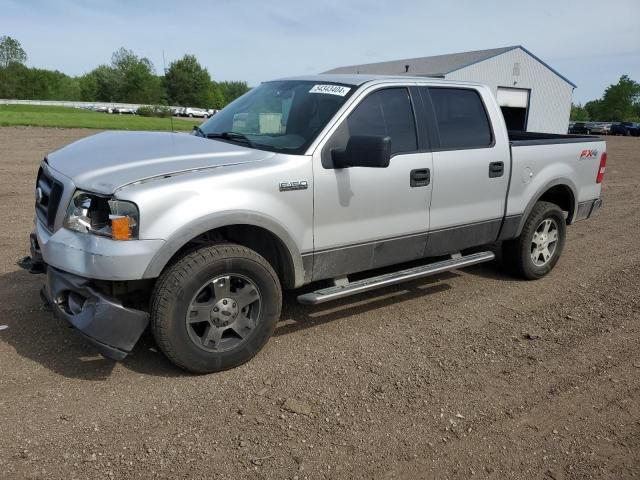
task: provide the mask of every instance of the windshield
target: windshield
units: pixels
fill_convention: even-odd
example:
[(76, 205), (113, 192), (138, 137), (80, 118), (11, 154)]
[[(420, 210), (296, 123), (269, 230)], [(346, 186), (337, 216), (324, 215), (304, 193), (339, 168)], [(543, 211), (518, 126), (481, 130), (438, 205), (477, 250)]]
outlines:
[(295, 154), (302, 154), (355, 89), (354, 86), (326, 82), (310, 81), (275, 81), (261, 84), (233, 102), (202, 124), (196, 134), (225, 141), (247, 145), (260, 149)]

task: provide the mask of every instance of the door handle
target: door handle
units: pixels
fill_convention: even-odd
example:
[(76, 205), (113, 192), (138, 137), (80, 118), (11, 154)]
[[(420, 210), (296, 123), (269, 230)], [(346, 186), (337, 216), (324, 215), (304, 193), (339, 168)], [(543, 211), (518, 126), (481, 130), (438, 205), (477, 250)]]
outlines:
[(489, 165), (489, 178), (494, 178), (503, 176), (504, 172), (504, 162), (500, 161), (496, 161), (498, 162), (491, 162)]
[(430, 169), (415, 169), (410, 171), (410, 187), (419, 187), (428, 186), (430, 182)]

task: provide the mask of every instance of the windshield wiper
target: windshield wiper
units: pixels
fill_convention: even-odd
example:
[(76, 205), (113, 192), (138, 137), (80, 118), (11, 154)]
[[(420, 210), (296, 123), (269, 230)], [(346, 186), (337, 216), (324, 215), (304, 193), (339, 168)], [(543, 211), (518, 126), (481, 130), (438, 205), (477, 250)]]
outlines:
[(195, 131), (198, 136), (207, 137), (207, 134), (197, 125), (193, 127), (193, 131)]
[(245, 143), (254, 149), (254, 143), (245, 135), (241, 133), (233, 132), (216, 132), (214, 133), (208, 133), (204, 136), (211, 139), (220, 138), (227, 140), (236, 141), (240, 141)]

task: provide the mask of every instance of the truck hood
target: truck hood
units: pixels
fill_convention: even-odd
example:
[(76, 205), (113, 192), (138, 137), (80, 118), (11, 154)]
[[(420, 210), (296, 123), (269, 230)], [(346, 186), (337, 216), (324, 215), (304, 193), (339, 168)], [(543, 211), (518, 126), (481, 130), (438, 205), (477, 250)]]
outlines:
[(47, 162), (52, 169), (70, 178), (78, 188), (98, 193), (110, 194), (131, 183), (169, 176), (190, 171), (260, 161), (273, 156), (273, 153), (239, 146), (224, 142), (181, 133), (151, 132), (130, 132), (112, 131), (91, 136), (68, 145), (48, 155)]

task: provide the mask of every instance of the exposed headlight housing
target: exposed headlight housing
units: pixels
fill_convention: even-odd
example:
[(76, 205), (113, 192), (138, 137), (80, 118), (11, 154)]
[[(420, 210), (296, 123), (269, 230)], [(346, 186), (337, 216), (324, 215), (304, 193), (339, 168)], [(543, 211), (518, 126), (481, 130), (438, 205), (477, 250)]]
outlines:
[(88, 233), (118, 240), (129, 240), (138, 238), (139, 213), (137, 206), (133, 203), (102, 196), (78, 190), (74, 194), (68, 206), (63, 225), (67, 229), (83, 233)]

